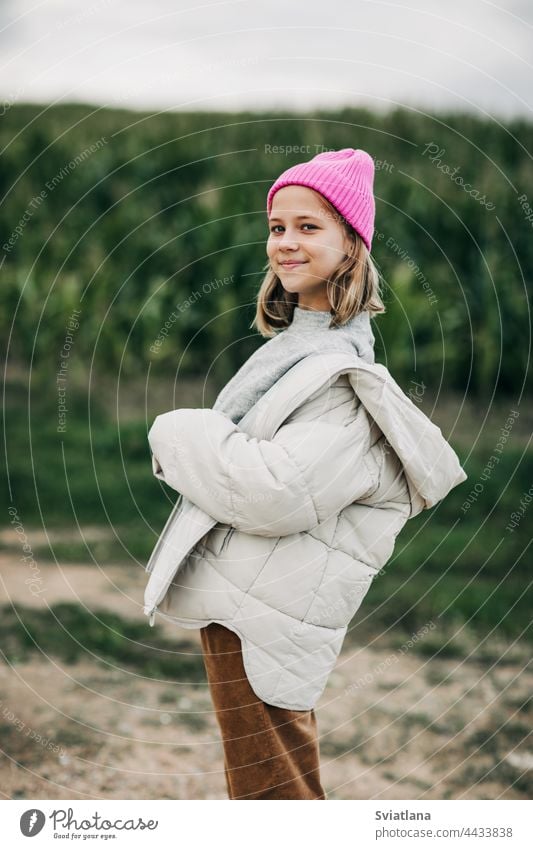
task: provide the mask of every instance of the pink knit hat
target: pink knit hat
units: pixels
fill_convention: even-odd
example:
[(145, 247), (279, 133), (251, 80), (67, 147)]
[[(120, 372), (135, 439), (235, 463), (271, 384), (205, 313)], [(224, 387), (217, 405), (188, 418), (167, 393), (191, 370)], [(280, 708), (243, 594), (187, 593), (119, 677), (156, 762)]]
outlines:
[(287, 185), (302, 185), (313, 189), (321, 193), (351, 225), (361, 237), (370, 251), (374, 229), (375, 203), (373, 192), (374, 162), (371, 156), (362, 149), (345, 148), (340, 150), (320, 153), (307, 162), (294, 165), (280, 175), (269, 190), (267, 198), (267, 215), (271, 212), (272, 200), (276, 191)]

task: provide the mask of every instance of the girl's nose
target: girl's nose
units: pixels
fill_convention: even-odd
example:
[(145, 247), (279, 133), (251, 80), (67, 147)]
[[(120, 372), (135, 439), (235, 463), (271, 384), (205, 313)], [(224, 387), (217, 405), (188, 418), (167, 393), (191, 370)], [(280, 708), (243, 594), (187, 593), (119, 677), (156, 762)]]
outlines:
[(281, 238), (280, 243), (282, 247), (291, 247), (298, 248), (298, 242), (295, 237), (290, 234), (285, 233)]

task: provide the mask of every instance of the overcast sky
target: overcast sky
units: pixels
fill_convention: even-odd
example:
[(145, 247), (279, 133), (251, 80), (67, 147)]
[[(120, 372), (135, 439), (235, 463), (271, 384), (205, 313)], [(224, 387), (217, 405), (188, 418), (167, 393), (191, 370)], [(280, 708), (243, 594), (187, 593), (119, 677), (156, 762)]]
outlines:
[(76, 101), (137, 109), (176, 109), (220, 110), (285, 108), (294, 111), (312, 108), (364, 105), (385, 111), (398, 104), (419, 108), (468, 110), (503, 117), (533, 114), (533, 0), (509, 0), (503, 4), (479, 0), (413, 0), (385, 2), (378, 0), (262, 0), (219, 0), (195, 3), (185, 0), (0, 0), (0, 100), (7, 102), (57, 102)]

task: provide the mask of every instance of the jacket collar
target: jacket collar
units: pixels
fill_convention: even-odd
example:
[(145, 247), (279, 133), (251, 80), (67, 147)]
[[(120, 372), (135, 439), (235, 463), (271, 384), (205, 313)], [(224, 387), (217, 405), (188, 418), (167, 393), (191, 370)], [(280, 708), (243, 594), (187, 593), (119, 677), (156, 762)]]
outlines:
[(271, 439), (287, 417), (315, 391), (328, 384), (342, 374), (347, 373), (354, 391), (385, 436), (387, 441), (401, 460), (408, 485), (414, 514), (433, 506), (445, 497), (451, 489), (468, 478), (455, 452), (443, 436), (441, 431), (414, 403), (403, 391), (383, 365), (367, 363), (359, 357), (341, 353), (324, 353), (305, 357), (274, 384), (251, 409), (239, 424), (244, 429), (251, 428), (255, 437), (261, 439)]

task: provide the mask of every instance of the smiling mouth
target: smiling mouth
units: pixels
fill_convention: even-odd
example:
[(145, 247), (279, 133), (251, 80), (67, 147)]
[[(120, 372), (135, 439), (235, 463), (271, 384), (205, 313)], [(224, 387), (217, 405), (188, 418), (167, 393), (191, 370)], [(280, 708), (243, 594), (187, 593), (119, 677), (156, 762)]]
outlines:
[(305, 263), (302, 261), (285, 261), (287, 262), (282, 262), (279, 264), (283, 267), (291, 267), (303, 264)]

